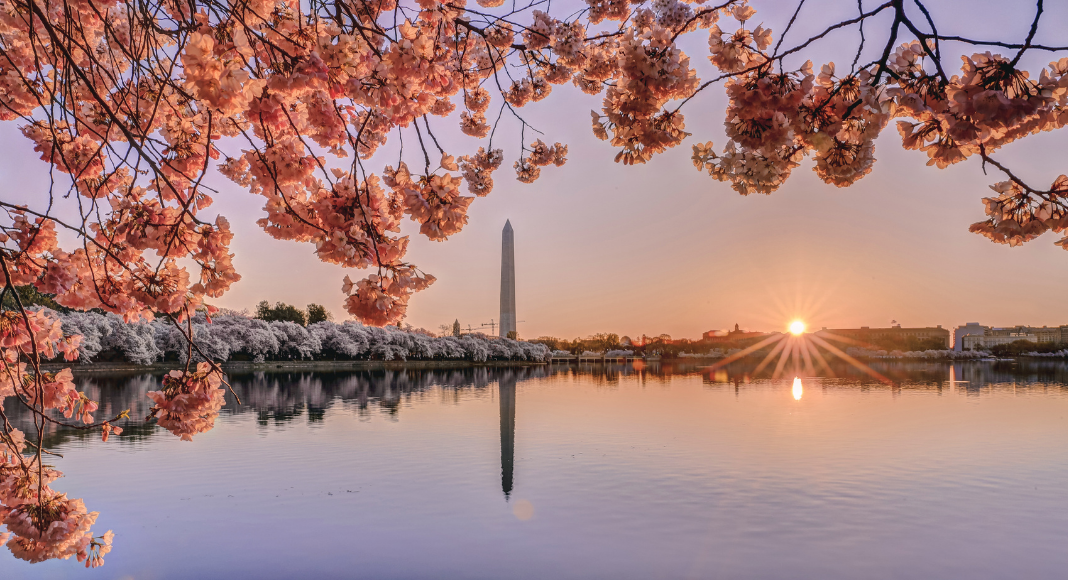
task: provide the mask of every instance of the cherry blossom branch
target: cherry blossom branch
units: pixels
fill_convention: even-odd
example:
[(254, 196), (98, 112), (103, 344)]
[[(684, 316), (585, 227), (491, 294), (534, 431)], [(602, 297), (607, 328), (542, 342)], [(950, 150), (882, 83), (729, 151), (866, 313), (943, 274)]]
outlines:
[(1041, 197), (1045, 199), (1048, 199), (1060, 193), (1052, 190), (1041, 190), (1031, 187), (1008, 168), (988, 155), (985, 145), (980, 144), (980, 156), (983, 162), (983, 170), (986, 174), (985, 165), (990, 164), (1006, 175), (1011, 181), (1019, 186), (1027, 192)]
[[(195, 350), (202, 358), (206, 362), (211, 366), (212, 370), (218, 373), (220, 377), (225, 377), (226, 375), (221, 366), (205, 354), (196, 343), (192, 334), (192, 327), (190, 322), (189, 331), (188, 335), (182, 331), (181, 326), (175, 318), (169, 313), (164, 313), (167, 318), (179, 331), (188, 343), (190, 351), (187, 361), (186, 368), (186, 373), (189, 373), (189, 362), (192, 358), (192, 351)], [(221, 378), (221, 382), (226, 385), (235, 398), (238, 404), (243, 404), (239, 396), (225, 379)], [(191, 322), (192, 317), (187, 317)]]
[(994, 46), (1012, 49), (1028, 49), (1052, 52), (1061, 52), (1068, 51), (1068, 46), (1053, 46), (1037, 44), (1031, 44), (1011, 43), (1000, 41), (969, 39), (965, 37), (958, 36), (936, 35), (931, 35), (930, 37), (941, 41), (952, 42), (957, 42), (979, 46)]
[(1037, 32), (1038, 25), (1043, 11), (1043, 0), (1037, 0), (1036, 13), (1025, 42), (1016, 55), (1010, 63), (1010, 67), (1015, 67), (1031, 44)]
[(899, 4), (900, 0), (890, 0), (870, 11), (862, 14), (854, 18), (837, 23), (828, 27), (823, 31), (800, 44), (780, 54), (772, 54), (771, 60), (780, 60), (787, 56), (799, 52), (813, 43), (825, 37), (833, 31), (855, 24), (880, 13), (885, 9), (895, 7)]

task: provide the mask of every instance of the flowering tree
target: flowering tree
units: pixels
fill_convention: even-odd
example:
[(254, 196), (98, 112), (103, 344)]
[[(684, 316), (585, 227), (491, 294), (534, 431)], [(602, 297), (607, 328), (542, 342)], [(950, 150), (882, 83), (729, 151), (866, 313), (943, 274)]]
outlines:
[[(366, 324), (382, 326), (402, 319), (410, 296), (435, 281), (405, 259), (409, 238), (400, 231), (403, 219), (415, 221), (421, 235), (440, 242), (462, 229), (472, 200), (490, 193), (506, 152), (492, 143), (500, 123), (518, 124), (521, 140), (513, 165), (519, 182), (533, 182), (544, 167), (565, 163), (568, 146), (535, 139), (519, 111), (568, 81), (602, 101), (592, 116), (594, 135), (609, 142), (621, 164), (642, 163), (688, 138), (683, 108), (699, 106), (702, 92), (721, 83), (728, 96), (725, 147), (693, 145), (694, 166), (743, 194), (772, 192), (810, 155), (820, 179), (847, 187), (872, 170), (875, 138), (895, 118), (905, 148), (922, 150), (939, 169), (974, 156), (1004, 176), (985, 203), (987, 218), (971, 230), (1012, 246), (1068, 226), (1068, 176), (1048, 186), (1029, 184), (994, 156), (1005, 143), (1068, 124), (1068, 57), (1068, 47), (1035, 43), (1044, 8), (1038, 0), (1027, 36), (1015, 42), (971, 38), (940, 27), (922, 0), (858, 1), (855, 16), (831, 24), (810, 38), (790, 36), (805, 1), (801, 0), (778, 37), (758, 20), (747, 0), (589, 0), (551, 5), (546, 1), (460, 0), (188, 0), (1, 0), (0, 5), (0, 120), (15, 122), (52, 171), (51, 189), (34, 194), (32, 205), (1, 199), (0, 252), (6, 291), (29, 283), (70, 309), (98, 308), (130, 320), (163, 314), (185, 339), (189, 362), (195, 349), (192, 313), (240, 279), (231, 262), (229, 221), (210, 214), (213, 170), (265, 199), (261, 228), (278, 239), (313, 243), (320, 260), (372, 273), (357, 281), (344, 278), (347, 310)], [(182, 435), (210, 424), (221, 372), (211, 364), (168, 378), (156, 407)], [(17, 370), (11, 388), (28, 379), (38, 394), (21, 394), (45, 416), (44, 385), (53, 384), (35, 365), (58, 336), (38, 344), (28, 313), (19, 308), (26, 341), (7, 343), (15, 369), (29, 359), (33, 372)], [(294, 340), (344, 351), (361, 341), (335, 329), (321, 338), (261, 329), (254, 336), (265, 344)], [(709, 73), (702, 78), (679, 42), (698, 30), (707, 35)], [(843, 65), (801, 60), (817, 43), (853, 41)], [(434, 346), (364, 338), (383, 358)], [(438, 136), (457, 130), (485, 144), (447, 152)], [(480, 357), (506, 356), (504, 344), (470, 344), (461, 336), (452, 347), (477, 351)], [(1053, 60), (1038, 71), (1022, 70), (1024, 60), (1039, 53)], [(22, 440), (4, 431), (11, 459), (21, 458)], [(44, 471), (38, 471), (36, 505), (45, 510)], [(179, 422), (170, 413), (199, 412), (203, 421)], [(69, 231), (78, 242), (61, 248), (57, 231)], [(396, 146), (397, 160), (376, 155), (388, 143)]]
[(118, 315), (90, 312), (57, 314), (64, 336), (79, 336), (76, 351), (79, 361), (88, 362), (103, 354), (138, 364), (148, 364), (169, 360), (216, 363), (250, 359), (255, 362), (296, 359), (305, 360), (448, 360), (482, 362), (489, 360), (542, 362), (549, 358), (549, 349), (540, 343), (491, 338), (481, 334), (466, 335), (464, 340), (451, 336), (438, 337), (390, 326), (382, 328), (365, 326), (355, 321), (340, 323), (323, 321), (304, 327), (288, 321), (268, 321), (237, 315), (225, 315), (208, 318), (201, 313), (190, 319), (193, 340), (197, 348), (190, 350), (187, 330), (158, 320), (125, 323)]

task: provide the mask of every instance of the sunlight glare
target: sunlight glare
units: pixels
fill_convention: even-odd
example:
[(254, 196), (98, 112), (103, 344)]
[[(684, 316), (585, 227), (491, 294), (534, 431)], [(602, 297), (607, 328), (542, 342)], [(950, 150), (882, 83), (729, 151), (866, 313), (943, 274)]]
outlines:
[(799, 336), (805, 332), (806, 326), (804, 322), (800, 320), (795, 320), (789, 324), (789, 330), (792, 335)]
[(793, 398), (796, 400), (800, 400), (802, 396), (803, 392), (802, 382), (800, 378), (795, 376), (793, 380), (792, 391)]

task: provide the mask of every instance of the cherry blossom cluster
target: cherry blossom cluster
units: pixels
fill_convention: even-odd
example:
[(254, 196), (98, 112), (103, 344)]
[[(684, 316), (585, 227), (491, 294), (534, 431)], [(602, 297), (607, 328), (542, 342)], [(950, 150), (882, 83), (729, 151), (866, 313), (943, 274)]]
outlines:
[(614, 147), (621, 148), (614, 159), (625, 164), (644, 163), (654, 155), (678, 144), (689, 134), (684, 131), (684, 116), (676, 111), (667, 111), (664, 107), (669, 101), (688, 97), (696, 90), (698, 83), (696, 72), (690, 66), (689, 58), (675, 44), (675, 31), (660, 25), (651, 11), (645, 10), (635, 21), (642, 26), (633, 26), (621, 38), (616, 49), (616, 69), (613, 73), (614, 81), (606, 90), (601, 115), (593, 111), (594, 133), (601, 139), (609, 140)]
[(222, 387), (222, 375), (217, 366), (207, 362), (200, 362), (194, 371), (173, 370), (164, 376), (162, 391), (150, 391), (146, 394), (155, 404), (150, 410), (149, 419), (155, 418), (159, 426), (163, 427), (184, 441), (191, 441), (194, 435), (212, 430), (220, 408), (225, 404), (224, 391)]
[(775, 73), (772, 69), (773, 56), (766, 53), (772, 41), (772, 31), (759, 26), (753, 30), (745, 29), (744, 23), (756, 13), (752, 8), (738, 6), (731, 12), (744, 26), (730, 36), (714, 26), (710, 36), (711, 61), (724, 72), (734, 74), (725, 84), (729, 100), (726, 125), (728, 142), (721, 156), (716, 154), (709, 143), (694, 146), (693, 164), (718, 180), (730, 182), (738, 193), (769, 193), (781, 186), (803, 159), (810, 154), (815, 158), (814, 170), (823, 181), (841, 187), (850, 185), (871, 171), (874, 160), (874, 140), (893, 116), (894, 104), (883, 87), (875, 83), (874, 73), (866, 70), (837, 77), (835, 63), (828, 63), (815, 75), (810, 60), (795, 71)]
[[(1068, 176), (1060, 175), (1047, 192), (1030, 192), (1018, 183), (1011, 181), (1000, 182), (990, 187), (1000, 195), (984, 199), (988, 220), (973, 224), (969, 230), (985, 236), (996, 242), (1015, 246), (1031, 240), (1048, 231), (1062, 233), (1068, 230)], [(1054, 243), (1068, 250), (1068, 235)]]
[(518, 180), (525, 183), (533, 183), (540, 175), (540, 168), (549, 165), (562, 166), (566, 162), (567, 146), (560, 143), (549, 146), (539, 139), (530, 146), (529, 153), (515, 163)]
[(73, 556), (88, 567), (102, 566), (104, 556), (110, 552), (114, 534), (110, 531), (99, 537), (93, 537), (91, 527), (99, 516), (98, 512), (87, 512), (82, 499), (68, 499), (64, 493), (53, 494), (39, 501), (27, 502), (8, 509), (2, 521), (13, 538), (7, 541), (9, 549), (15, 557), (33, 563), (54, 559), (68, 559)]
[[(52, 489), (51, 484), (63, 474), (42, 462), (44, 423), (61, 424), (53, 413), (84, 424), (84, 428), (102, 427), (104, 441), (111, 433), (120, 434), (123, 430), (106, 422), (95, 426), (92, 414), (99, 406), (76, 389), (69, 368), (53, 373), (40, 371), (40, 359), (63, 357), (69, 361), (77, 357), (81, 337), (64, 337), (59, 319), (42, 310), (34, 311), (0, 311), (0, 521), (8, 530), (0, 534), (0, 545), (6, 544), (15, 557), (31, 562), (75, 557), (89, 568), (103, 565), (103, 558), (111, 549), (113, 535), (110, 531), (99, 537), (93, 535), (91, 528), (99, 514), (87, 511), (81, 499), (73, 499)], [(27, 441), (26, 434), (11, 425), (4, 410), (9, 398), (30, 410), (40, 426), (34, 440)]]
[[(905, 148), (925, 151), (929, 158), (928, 164), (943, 168), (977, 155), (1006, 174), (1010, 179), (991, 186), (998, 196), (984, 199), (988, 220), (974, 224), (970, 229), (1000, 243), (1015, 245), (1033, 239), (1048, 230), (1064, 232), (1068, 179), (1061, 175), (1047, 191), (1028, 186), (989, 155), (1004, 145), (1033, 134), (1063, 128), (1068, 122), (1068, 57), (1049, 63), (1034, 80), (1027, 71), (1018, 70), (1013, 59), (988, 52), (962, 57), (961, 73), (945, 80), (925, 68), (925, 60), (930, 58), (931, 48), (915, 41), (897, 48), (888, 66), (899, 76), (896, 85), (886, 90), (898, 107), (895, 116), (911, 118), (896, 124)], [(1057, 244), (1068, 249), (1068, 239), (1061, 238)]]
[(922, 150), (929, 156), (928, 164), (943, 168), (977, 154), (988, 154), (1011, 142), (1030, 134), (1062, 128), (1068, 121), (1068, 58), (1062, 58), (1041, 71), (1037, 80), (1032, 80), (1028, 71), (1017, 70), (1009, 58), (988, 52), (962, 57), (961, 74), (944, 81), (924, 67), (925, 57), (929, 58), (930, 48), (915, 41), (898, 47), (887, 66), (899, 79), (887, 91), (898, 107), (896, 116), (909, 118), (913, 121), (899, 121), (898, 126), (905, 148)]
[[(872, 171), (875, 139), (892, 118), (908, 119), (896, 122), (905, 148), (925, 151), (929, 164), (942, 168), (977, 155), (1011, 178), (992, 187), (1000, 196), (984, 199), (989, 220), (972, 225), (971, 230), (998, 242), (1016, 245), (1048, 231), (1064, 231), (1066, 181), (1060, 177), (1047, 191), (1030, 187), (989, 155), (1004, 145), (1031, 134), (1059, 129), (1068, 122), (1068, 57), (1052, 62), (1034, 78), (1016, 65), (1019, 59), (986, 52), (963, 56), (959, 74), (948, 76), (941, 61), (937, 34), (896, 46), (886, 60), (839, 75), (833, 62), (823, 65), (815, 76), (810, 61), (793, 71), (781, 72), (781, 56), (767, 51), (773, 41), (771, 31), (759, 26), (751, 31), (743, 25), (756, 14), (751, 7), (737, 5), (730, 12), (743, 26), (730, 35), (713, 25), (709, 42), (712, 63), (730, 78), (724, 82), (729, 99), (726, 124), (728, 143), (719, 155), (709, 142), (693, 146), (693, 164), (719, 181), (727, 181), (741, 194), (772, 192), (783, 184), (793, 170), (810, 154), (815, 160), (813, 169), (823, 181), (841, 187), (848, 186)], [(594, 133), (604, 136), (596, 115)], [(1068, 239), (1056, 243), (1068, 248)]]

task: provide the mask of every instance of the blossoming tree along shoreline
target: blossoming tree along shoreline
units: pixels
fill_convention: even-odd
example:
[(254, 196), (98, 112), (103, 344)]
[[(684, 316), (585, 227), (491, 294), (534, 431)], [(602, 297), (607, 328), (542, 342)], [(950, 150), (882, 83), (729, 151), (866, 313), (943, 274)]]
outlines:
[[(492, 142), (499, 123), (516, 122), (522, 139), (513, 164), (518, 181), (533, 182), (545, 166), (564, 164), (568, 147), (526, 138), (531, 128), (518, 112), (568, 81), (603, 100), (593, 115), (593, 132), (612, 146), (623, 164), (643, 163), (687, 138), (683, 108), (699, 107), (702, 91), (722, 83), (730, 99), (726, 117), (727, 145), (717, 153), (710, 142), (693, 146), (694, 165), (743, 194), (772, 192), (810, 155), (821, 180), (845, 187), (872, 171), (875, 137), (895, 118), (905, 148), (923, 150), (939, 169), (974, 156), (1005, 178), (984, 201), (988, 218), (971, 229), (998, 242), (1015, 245), (1068, 227), (1068, 176), (1049, 186), (1030, 184), (993, 155), (1009, 142), (1068, 123), (1068, 47), (1035, 43), (1045, 6), (1038, 0), (1027, 36), (1015, 42), (969, 38), (938, 24), (922, 0), (858, 1), (856, 14), (808, 38), (786, 41), (805, 4), (802, 0), (777, 40), (746, 1), (601, 0), (567, 3), (446, 0), (237, 0), (227, 3), (211, 0), (1, 0), (0, 5), (0, 120), (15, 121), (51, 170), (51, 186), (25, 205), (1, 198), (0, 253), (6, 292), (29, 283), (71, 309), (98, 308), (133, 320), (162, 314), (180, 329), (184, 321), (192, 361), (192, 314), (239, 279), (228, 250), (232, 235), (226, 217), (206, 215), (216, 191), (205, 177), (214, 169), (266, 200), (259, 226), (278, 239), (313, 243), (320, 260), (373, 273), (357, 281), (345, 278), (346, 309), (366, 324), (383, 325), (402, 319), (410, 296), (435, 280), (405, 260), (409, 237), (400, 234), (402, 219), (412, 219), (431, 240), (444, 240), (465, 226), (469, 204), (490, 192), (506, 153)], [(91, 540), (85, 507), (47, 487), (58, 473), (44, 468), (40, 436), (33, 443), (4, 421), (0, 501), (15, 553), (30, 560), (74, 555), (95, 564), (110, 545), (110, 536)], [(64, 375), (40, 372), (41, 352), (73, 352), (48, 314), (28, 313), (21, 306), (2, 326), (6, 378), (0, 394), (34, 408), (37, 421), (57, 421), (49, 413), (87, 408)], [(168, 377), (155, 415), (184, 436), (209, 426), (221, 394), (221, 370), (203, 365)], [(860, 40), (848, 66), (799, 62), (811, 47), (846, 35)], [(703, 82), (677, 41), (699, 30), (706, 34), (711, 73)], [(456, 128), (486, 144), (450, 153), (437, 136)], [(1053, 61), (1036, 73), (1020, 69), (1022, 59), (1039, 52)], [(374, 155), (392, 139), (399, 147), (396, 161)], [(58, 229), (75, 234), (77, 245), (60, 247)], [(959, 70), (951, 64), (954, 52), (964, 55)], [(865, 45), (878, 51), (867, 63)]]
[[(537, 343), (493, 338), (480, 334), (435, 337), (420, 330), (404, 330), (390, 326), (380, 328), (349, 321), (340, 324), (324, 320), (305, 326), (289, 321), (265, 321), (235, 314), (214, 316), (210, 323), (202, 313), (192, 319), (193, 338), (206, 360), (221, 362), (240, 360), (259, 362), (270, 360), (427, 360), (485, 362), (490, 360), (544, 362), (550, 357), (549, 347)], [(64, 334), (81, 336), (77, 348), (78, 360), (84, 363), (108, 357), (136, 364), (150, 364), (166, 360), (183, 363), (189, 354), (187, 337), (184, 330), (159, 321), (126, 323), (118, 315), (72, 312), (59, 315)], [(195, 363), (205, 360), (200, 353), (193, 353)]]

